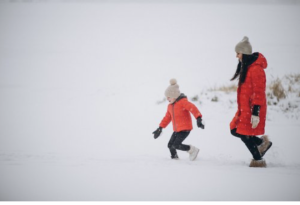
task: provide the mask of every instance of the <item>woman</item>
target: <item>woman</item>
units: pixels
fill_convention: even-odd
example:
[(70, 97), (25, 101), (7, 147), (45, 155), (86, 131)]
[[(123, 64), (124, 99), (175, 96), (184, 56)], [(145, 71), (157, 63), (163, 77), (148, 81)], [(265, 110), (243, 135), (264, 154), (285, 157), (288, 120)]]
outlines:
[(265, 167), (266, 163), (262, 158), (267, 151), (272, 145), (267, 136), (265, 135), (259, 138), (255, 135), (260, 135), (264, 134), (267, 107), (265, 90), (266, 88), (266, 79), (264, 70), (267, 66), (267, 61), (261, 53), (252, 53), (252, 47), (249, 41), (248, 37), (244, 37), (242, 41), (237, 44), (235, 48), (239, 61), (236, 72), (231, 80), (238, 79), (239, 80), (237, 94), (238, 109), (233, 119), (230, 124), (231, 134), (241, 139), (245, 144), (254, 158), (250, 164), (250, 167)]

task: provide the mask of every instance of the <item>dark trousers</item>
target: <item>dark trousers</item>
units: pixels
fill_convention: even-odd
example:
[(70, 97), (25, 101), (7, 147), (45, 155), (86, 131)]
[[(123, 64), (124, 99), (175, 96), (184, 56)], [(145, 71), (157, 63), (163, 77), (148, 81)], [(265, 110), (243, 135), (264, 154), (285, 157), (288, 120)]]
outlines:
[(261, 158), (261, 156), (257, 147), (257, 146), (261, 145), (262, 141), (261, 139), (255, 136), (242, 135), (236, 132), (236, 129), (232, 129), (231, 132), (232, 135), (239, 138), (243, 141), (255, 160), (260, 160)]
[(182, 143), (188, 136), (190, 132), (191, 131), (183, 131), (179, 132), (174, 132), (172, 135), (170, 141), (169, 139), (168, 147), (170, 150), (172, 158), (173, 157), (177, 154), (176, 150), (179, 150), (186, 151), (190, 150), (190, 147), (191, 146), (182, 144)]

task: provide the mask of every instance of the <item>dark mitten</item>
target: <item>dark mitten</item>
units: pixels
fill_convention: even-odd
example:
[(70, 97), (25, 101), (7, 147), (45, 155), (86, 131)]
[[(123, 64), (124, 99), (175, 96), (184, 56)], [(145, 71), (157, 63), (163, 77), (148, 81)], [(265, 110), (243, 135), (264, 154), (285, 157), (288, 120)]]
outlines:
[(204, 124), (202, 123), (202, 119), (203, 118), (199, 117), (197, 119), (197, 126), (203, 129), (205, 128)]
[(157, 139), (160, 135), (162, 131), (162, 129), (160, 126), (158, 129), (153, 132), (154, 136), (154, 139)]

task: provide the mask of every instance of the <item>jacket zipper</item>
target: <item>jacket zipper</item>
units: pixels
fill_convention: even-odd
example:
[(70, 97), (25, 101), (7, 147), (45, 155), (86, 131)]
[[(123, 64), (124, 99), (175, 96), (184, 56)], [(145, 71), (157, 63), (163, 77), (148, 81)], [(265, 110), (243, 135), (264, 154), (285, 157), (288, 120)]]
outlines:
[(177, 133), (177, 130), (175, 118), (175, 114), (174, 110), (175, 102), (172, 106), (174, 107), (172, 107), (173, 117), (175, 130)]

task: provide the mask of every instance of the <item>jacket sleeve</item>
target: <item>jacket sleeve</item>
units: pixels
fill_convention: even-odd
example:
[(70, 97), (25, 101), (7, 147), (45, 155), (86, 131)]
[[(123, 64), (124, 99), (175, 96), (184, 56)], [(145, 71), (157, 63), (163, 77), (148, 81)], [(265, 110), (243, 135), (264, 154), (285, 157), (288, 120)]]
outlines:
[(266, 78), (264, 70), (259, 66), (255, 66), (251, 71), (252, 83), (253, 90), (252, 101), (252, 105), (260, 105), (260, 106), (264, 104), (266, 84)]
[(168, 125), (171, 121), (171, 115), (168, 110), (165, 116), (162, 120), (159, 126), (163, 128), (167, 127)]
[(199, 117), (202, 117), (202, 115), (196, 106), (192, 103), (188, 101), (186, 101), (183, 103), (183, 107), (187, 110), (191, 112), (196, 119)]

